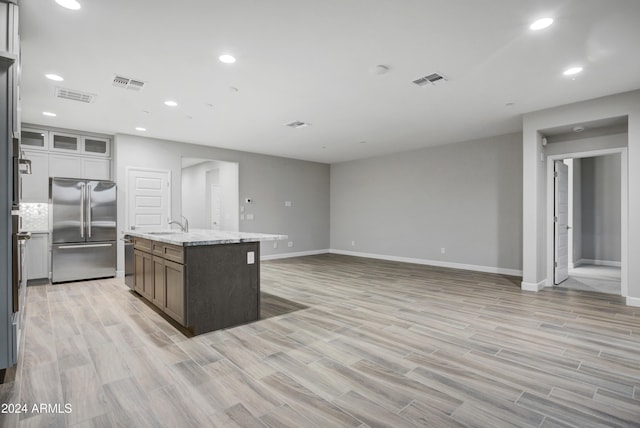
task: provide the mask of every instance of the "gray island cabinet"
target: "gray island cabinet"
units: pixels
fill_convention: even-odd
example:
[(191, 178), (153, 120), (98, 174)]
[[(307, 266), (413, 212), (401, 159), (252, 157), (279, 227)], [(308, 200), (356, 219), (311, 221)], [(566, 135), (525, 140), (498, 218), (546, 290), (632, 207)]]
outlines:
[(194, 335), (255, 321), (260, 318), (260, 241), (286, 239), (286, 235), (277, 235), (206, 230), (197, 230), (189, 232), (159, 231), (153, 232), (130, 231), (126, 233), (134, 246), (134, 291), (151, 303)]

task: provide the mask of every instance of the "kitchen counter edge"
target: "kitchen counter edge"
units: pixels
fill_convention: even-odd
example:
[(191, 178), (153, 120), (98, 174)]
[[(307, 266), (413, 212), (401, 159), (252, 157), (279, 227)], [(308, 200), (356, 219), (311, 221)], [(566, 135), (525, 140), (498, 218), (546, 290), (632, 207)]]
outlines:
[(202, 230), (203, 229), (186, 232), (178, 232), (167, 234), (148, 233), (137, 231), (129, 231), (123, 232), (125, 236), (131, 236), (174, 245), (183, 246), (204, 246), (211, 245), (230, 244), (246, 242), (254, 242), (278, 240), (284, 240), (289, 239), (287, 235), (244, 232), (233, 232)]

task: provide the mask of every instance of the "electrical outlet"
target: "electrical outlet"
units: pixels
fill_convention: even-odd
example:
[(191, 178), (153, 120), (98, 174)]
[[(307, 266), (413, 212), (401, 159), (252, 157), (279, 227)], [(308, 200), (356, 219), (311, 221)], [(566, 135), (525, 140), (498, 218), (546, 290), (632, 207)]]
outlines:
[(351, 246), (355, 246), (356, 244), (355, 240), (352, 240), (351, 242)]
[(250, 221), (254, 220), (254, 215), (252, 214), (246, 214), (246, 220)]
[(442, 247), (441, 250), (440, 248), (441, 254), (445, 254), (446, 252), (446, 248)]
[(292, 207), (292, 201), (285, 201), (285, 207)]
[(273, 248), (276, 249), (278, 248), (278, 244), (277, 241), (274, 241), (273, 244)]
[(293, 241), (288, 241), (288, 247), (293, 247)]

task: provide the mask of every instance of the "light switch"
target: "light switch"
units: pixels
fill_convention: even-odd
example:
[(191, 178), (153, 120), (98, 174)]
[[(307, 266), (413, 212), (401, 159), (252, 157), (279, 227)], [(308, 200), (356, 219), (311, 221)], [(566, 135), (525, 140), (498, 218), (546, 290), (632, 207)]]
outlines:
[(248, 220), (249, 221), (254, 219), (254, 215), (252, 214), (246, 214), (246, 220)]
[(292, 201), (285, 201), (285, 207), (292, 207)]
[(252, 251), (247, 253), (247, 264), (254, 264), (255, 262), (255, 252)]

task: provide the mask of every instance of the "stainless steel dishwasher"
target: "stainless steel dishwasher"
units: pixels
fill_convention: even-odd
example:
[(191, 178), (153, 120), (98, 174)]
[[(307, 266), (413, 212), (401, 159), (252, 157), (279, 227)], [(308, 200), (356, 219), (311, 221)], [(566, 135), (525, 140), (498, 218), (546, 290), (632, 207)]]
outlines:
[(134, 244), (131, 238), (127, 237), (123, 238), (124, 244), (125, 271), (125, 284), (132, 289), (134, 288), (135, 277), (134, 274)]

